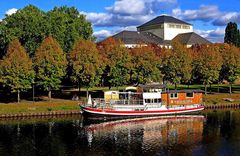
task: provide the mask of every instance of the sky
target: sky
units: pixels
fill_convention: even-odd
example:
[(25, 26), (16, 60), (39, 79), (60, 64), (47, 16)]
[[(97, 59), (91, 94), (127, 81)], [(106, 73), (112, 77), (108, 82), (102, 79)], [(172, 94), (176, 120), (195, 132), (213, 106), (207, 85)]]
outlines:
[(52, 9), (56, 6), (63, 6), (76, 7), (81, 14), (85, 14), (87, 19), (93, 24), (94, 34), (100, 40), (124, 30), (136, 30), (136, 27), (162, 14), (170, 15), (192, 24), (195, 32), (213, 42), (223, 42), (226, 24), (231, 21), (240, 24), (240, 0), (86, 0), (15, 0), (0, 0), (0, 20), (4, 19), (5, 15), (10, 15), (30, 4), (34, 5), (41, 9), (41, 10), (48, 11)]

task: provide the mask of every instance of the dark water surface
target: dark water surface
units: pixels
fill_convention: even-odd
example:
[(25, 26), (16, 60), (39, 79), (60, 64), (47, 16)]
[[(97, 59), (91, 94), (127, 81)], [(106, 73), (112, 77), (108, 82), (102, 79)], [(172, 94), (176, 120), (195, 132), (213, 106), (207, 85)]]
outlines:
[(174, 116), (147, 118), (143, 118), (106, 122), (87, 121), (79, 116), (71, 117), (58, 117), (47, 119), (18, 119), (9, 121), (0, 120), (0, 156), (30, 156), (47, 155), (51, 156), (78, 155), (92, 155), (96, 156), (105, 155), (163, 155), (180, 156), (197, 155), (219, 156), (223, 155), (235, 156), (240, 155), (240, 111), (229, 110), (227, 111), (213, 111), (205, 112), (201, 115), (185, 116)]

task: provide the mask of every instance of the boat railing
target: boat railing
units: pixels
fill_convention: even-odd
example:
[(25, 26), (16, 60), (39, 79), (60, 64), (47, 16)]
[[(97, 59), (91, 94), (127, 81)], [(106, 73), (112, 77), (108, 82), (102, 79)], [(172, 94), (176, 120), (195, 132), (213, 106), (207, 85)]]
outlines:
[(191, 105), (183, 105), (173, 106), (169, 105), (168, 108), (168, 109), (173, 110), (175, 110), (181, 108), (186, 109), (197, 108), (203, 105), (199, 104), (193, 104)]
[(114, 108), (112, 107), (116, 105), (121, 106), (121, 105), (124, 106), (130, 106), (143, 105), (143, 100), (141, 99), (128, 99), (130, 100), (126, 99), (114, 100), (109, 100), (107, 101), (103, 98), (95, 98), (93, 99), (92, 100), (92, 104), (88, 105), (91, 107), (100, 108), (104, 109), (107, 108)]

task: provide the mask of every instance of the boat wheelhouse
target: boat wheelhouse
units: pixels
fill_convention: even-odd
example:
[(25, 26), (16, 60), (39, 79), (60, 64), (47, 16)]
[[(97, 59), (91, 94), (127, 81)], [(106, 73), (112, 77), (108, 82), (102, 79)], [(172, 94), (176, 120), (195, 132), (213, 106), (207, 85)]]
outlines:
[(127, 87), (123, 92), (117, 91), (108, 91), (104, 93), (104, 98), (96, 98), (92, 100), (91, 99), (92, 103), (88, 103), (80, 106), (84, 116), (145, 116), (158, 115), (181, 114), (190, 113), (200, 111), (204, 109), (204, 107), (202, 104), (202, 91), (198, 90), (177, 90), (163, 91), (163, 85), (140, 85), (137, 87)]

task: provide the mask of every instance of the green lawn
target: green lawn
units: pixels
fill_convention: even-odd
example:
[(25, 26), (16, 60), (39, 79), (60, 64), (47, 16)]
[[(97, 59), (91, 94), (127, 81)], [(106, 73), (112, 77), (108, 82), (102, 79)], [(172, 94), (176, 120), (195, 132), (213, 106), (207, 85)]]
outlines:
[(5, 104), (1, 103), (0, 106), (0, 114), (8, 114), (25, 113), (29, 113), (46, 112), (55, 111), (74, 110), (79, 110), (78, 102), (76, 101), (66, 100), (62, 100), (58, 102), (43, 101), (39, 102), (31, 102), (27, 101), (18, 103), (13, 103)]

